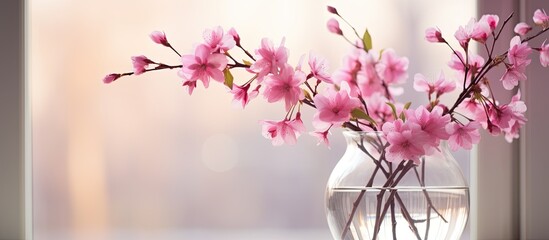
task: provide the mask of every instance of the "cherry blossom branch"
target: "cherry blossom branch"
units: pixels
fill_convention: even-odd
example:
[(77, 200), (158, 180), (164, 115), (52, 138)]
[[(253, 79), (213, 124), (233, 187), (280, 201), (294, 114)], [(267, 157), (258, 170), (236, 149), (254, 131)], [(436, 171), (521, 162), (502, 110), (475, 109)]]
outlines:
[[(397, 168), (391, 177), (383, 187), (379, 194), (377, 196), (378, 206), (376, 210), (376, 220), (374, 226), (374, 232), (373, 239), (376, 239), (380, 229), (382, 220), (385, 216), (389, 207), (394, 198), (397, 193), (397, 189), (393, 189), (400, 181), (404, 176), (414, 165), (413, 161), (406, 161), (402, 161)], [(381, 203), (383, 199), (384, 193), (388, 190), (386, 189), (390, 189), (390, 194), (381, 213), (379, 211), (381, 207)], [(400, 171), (400, 175), (395, 179), (395, 177)], [(417, 228), (415, 232), (417, 237), (420, 237), (417, 233)], [(407, 162), (406, 165), (403, 164)]]
[[(429, 195), (425, 188), (425, 184), (424, 180), (421, 180), (420, 176), (417, 170), (418, 169), (414, 167), (414, 171), (417, 178), (422, 188), (422, 192), (423, 192), (427, 200), (429, 206), (428, 207), (433, 209), (441, 218), (446, 224), (447, 222), (447, 221), (441, 213), (435, 208)], [(423, 166), (425, 161), (423, 159)], [(423, 169), (422, 173), (423, 174), (424, 171)], [(423, 168), (424, 170), (424, 167), (422, 167)], [(424, 178), (424, 175), (423, 176)]]
[[(159, 65), (156, 66), (158, 67), (147, 69), (146, 69), (142, 72), (149, 72), (161, 70), (168, 69), (182, 68), (182, 65), (168, 65), (160, 63), (154, 63)], [(123, 73), (118, 73), (119, 77), (127, 76), (136, 75), (135, 72), (127, 72)]]

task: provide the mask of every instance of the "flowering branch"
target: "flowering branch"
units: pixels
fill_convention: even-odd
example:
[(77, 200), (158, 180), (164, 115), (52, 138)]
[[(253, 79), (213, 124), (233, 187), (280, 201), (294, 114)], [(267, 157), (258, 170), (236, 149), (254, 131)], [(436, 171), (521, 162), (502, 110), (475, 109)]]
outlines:
[[(454, 35), (460, 48), (451, 45), (439, 29), (429, 28), (425, 33), (426, 40), (433, 43), (444, 43), (451, 51), (450, 67), (460, 75), (457, 79), (449, 79), (441, 72), (437, 80), (432, 81), (420, 73), (414, 75), (414, 89), (427, 94), (428, 104), (412, 107), (411, 103), (400, 103), (394, 98), (403, 92), (401, 86), (408, 78), (408, 58), (399, 56), (392, 48), (373, 52), (372, 38), (366, 29), (362, 35), (333, 7), (328, 6), (327, 10), (345, 22), (353, 31), (357, 39), (350, 39), (343, 33), (336, 18), (329, 19), (327, 25), (328, 31), (345, 39), (353, 48), (344, 58), (343, 64), (333, 73), (328, 72), (328, 61), (310, 52), (306, 66), (301, 61), (295, 66), (288, 63), (289, 51), (284, 45), (284, 38), (277, 47), (270, 39), (264, 38), (252, 54), (241, 43), (241, 36), (232, 28), (226, 32), (220, 27), (204, 30), (204, 39), (191, 53), (182, 55), (171, 46), (163, 32), (156, 31), (150, 34), (151, 40), (174, 51), (181, 59), (181, 65), (169, 65), (155, 62), (142, 55), (132, 57), (133, 72), (113, 73), (106, 76), (102, 82), (110, 83), (124, 76), (137, 75), (159, 70), (179, 68), (178, 74), (191, 95), (199, 80), (206, 89), (212, 80), (226, 86), (234, 97), (233, 101), (244, 108), (261, 93), (268, 103), (283, 102), (286, 115), (282, 120), (261, 120), (263, 136), (271, 140), (273, 145), (294, 144), (306, 130), (301, 117), (301, 107), (305, 105), (315, 110), (312, 120), (314, 130), (309, 134), (318, 138), (319, 143), (329, 144), (328, 136), (332, 127), (340, 127), (355, 131), (375, 131), (381, 134), (375, 149), (381, 154), (377, 157), (369, 153), (362, 142), (355, 143), (375, 164), (375, 170), (355, 200), (341, 237), (346, 237), (357, 209), (368, 188), (373, 187), (374, 179), (379, 172), (386, 180), (377, 196), (377, 210), (373, 236), (375, 240), (387, 211), (391, 214), (393, 236), (396, 232), (395, 213), (398, 207), (416, 238), (422, 239), (415, 224), (419, 221), (413, 219), (395, 187), (409, 171), (413, 170), (427, 202), (425, 240), (429, 233), (431, 210), (447, 223), (443, 215), (437, 210), (425, 188), (425, 167), (422, 157), (439, 151), (438, 147), (442, 141), (447, 141), (452, 151), (461, 148), (469, 150), (480, 141), (479, 128), (485, 129), (493, 135), (503, 134), (508, 142), (519, 137), (519, 130), (527, 121), (524, 115), (527, 106), (520, 99), (520, 91), (507, 103), (500, 103), (492, 92), (492, 86), (497, 83), (485, 76), (496, 67), (505, 66), (505, 72), (499, 80), (505, 89), (512, 90), (527, 79), (526, 68), (532, 61), (530, 55), (533, 49), (540, 52), (540, 64), (545, 67), (549, 66), (549, 44), (542, 43), (540, 47), (530, 47), (528, 42), (549, 30), (549, 17), (543, 10), (536, 10), (533, 17), (534, 27), (521, 22), (513, 29), (518, 35), (511, 39), (509, 49), (501, 54), (495, 54), (495, 45), (514, 14), (509, 15), (498, 29), (499, 17), (495, 15), (483, 15), (479, 20), (471, 19), (468, 24), (458, 28)], [(487, 52), (487, 59), (469, 51), (470, 41), (482, 44)], [(252, 75), (243, 83), (236, 83), (231, 71), (239, 68)], [(440, 96), (456, 90), (460, 91), (458, 96), (449, 107), (440, 102)], [(237, 48), (250, 59), (239, 62), (228, 51)], [(535, 27), (540, 29), (533, 35), (525, 37)], [(387, 190), (389, 195), (385, 203), (382, 201)], [(316, 79), (316, 84), (310, 84), (309, 79)], [(421, 164), (421, 176), (417, 168)]]

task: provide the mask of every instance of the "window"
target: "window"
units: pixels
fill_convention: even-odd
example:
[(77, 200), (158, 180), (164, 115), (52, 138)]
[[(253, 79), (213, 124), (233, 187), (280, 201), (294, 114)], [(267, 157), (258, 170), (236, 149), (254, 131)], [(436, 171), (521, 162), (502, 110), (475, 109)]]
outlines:
[[(277, 44), (284, 35), (294, 63), (311, 49), (330, 59), (333, 71), (348, 48), (344, 41), (326, 32), (324, 23), (328, 18), (323, 5), (312, 2), (246, 3), (238, 1), (217, 4), (215, 10), (207, 2), (193, 3), (166, 2), (162, 4), (139, 6), (125, 2), (73, 3), (66, 1), (29, 1), (29, 23), (30, 73), (32, 109), (34, 192), (34, 226), (36, 239), (49, 239), (58, 237), (107, 236), (134, 238), (154, 236), (189, 236), (215, 239), (217, 234), (235, 234), (235, 239), (243, 239), (244, 234), (252, 239), (289, 233), (296, 239), (321, 239), (327, 235), (323, 209), (324, 182), (344, 147), (334, 133), (332, 150), (316, 147), (313, 139), (303, 139), (299, 145), (275, 148), (260, 136), (257, 121), (263, 118), (279, 118), (284, 110), (274, 111), (258, 99), (244, 112), (230, 107), (231, 97), (221, 88), (197, 89), (192, 98), (188, 97), (175, 72), (157, 73), (121, 81), (109, 86), (102, 85), (99, 80), (109, 71), (132, 69), (129, 56), (143, 54), (155, 59), (172, 59), (171, 63), (177, 63), (177, 57), (150, 42), (147, 36), (151, 30), (164, 30), (180, 52), (190, 52), (192, 44), (201, 40), (202, 29), (222, 24), (224, 28), (235, 26), (251, 51), (265, 35)], [(376, 47), (393, 46), (398, 53), (411, 58), (410, 74), (421, 72), (434, 77), (442, 66), (429, 64), (437, 57), (443, 63), (447, 61), (447, 49), (429, 46), (422, 39), (422, 31), (436, 21), (437, 26), (450, 32), (475, 12), (474, 2), (433, 5), (427, 2), (393, 1), (374, 6), (357, 3), (343, 3), (337, 6), (357, 28), (369, 27)], [(451, 22), (439, 24), (449, 12), (461, 12)], [(441, 10), (430, 16), (421, 13), (427, 6)], [(248, 11), (241, 13), (242, 8), (249, 9), (269, 8), (267, 12)], [(530, 191), (527, 199), (534, 201), (537, 194)], [(538, 162), (530, 161), (527, 170), (535, 167)], [(523, 184), (534, 184), (530, 176)], [(373, 25), (383, 20), (384, 26)], [(377, 16), (380, 11), (387, 15)]]

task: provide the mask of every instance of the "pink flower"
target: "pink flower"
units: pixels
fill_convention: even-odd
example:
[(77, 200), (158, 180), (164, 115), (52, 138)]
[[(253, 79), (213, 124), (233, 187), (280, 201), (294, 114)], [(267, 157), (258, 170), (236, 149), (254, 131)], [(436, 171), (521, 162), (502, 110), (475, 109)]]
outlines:
[(376, 92), (383, 91), (385, 94), (385, 90), (382, 85), (377, 72), (376, 67), (378, 57), (372, 55), (373, 51), (367, 53), (361, 49), (354, 48), (350, 54), (346, 55), (343, 61), (343, 65), (336, 71), (332, 77), (332, 81), (339, 86), (347, 85), (350, 90), (349, 92), (351, 96), (355, 97), (360, 94), (364, 97), (367, 97)]
[(448, 142), (449, 146), (451, 150), (455, 151), (461, 147), (467, 150), (472, 149), (472, 144), (477, 144), (480, 140), (480, 134), (478, 129), (481, 125), (477, 122), (472, 121), (465, 125), (454, 123), (450, 124), (446, 126), (446, 130), (450, 135)]
[(488, 15), (483, 15), (479, 21), (479, 23), (485, 24), (488, 25), (490, 30), (493, 31), (494, 31), (498, 24), (499, 20), (499, 16), (495, 15), (491, 15), (487, 14)]
[(300, 113), (298, 112), (295, 119), (291, 120), (286, 119), (278, 122), (274, 121), (267, 120), (262, 122), (262, 135), (266, 138), (272, 140), (272, 144), (276, 146), (281, 145), (284, 143), (292, 145), (296, 143), (298, 137), (306, 130), (300, 117)]
[(477, 73), (477, 71), (481, 69), (484, 64), (485, 61), (483, 57), (477, 54), (469, 54), (469, 61), (470, 73)]
[(506, 107), (510, 110), (511, 114), (511, 119), (508, 127), (503, 129), (503, 131), (505, 134), (505, 138), (508, 142), (512, 142), (513, 139), (519, 137), (519, 131), (521, 127), (525, 124), (527, 120), (524, 114), (526, 112), (527, 108), (524, 102), (520, 100), (521, 96), (520, 91), (515, 95), (513, 96), (510, 103)]
[(425, 37), (428, 42), (441, 42), (441, 43), (446, 41), (442, 36), (442, 35), (439, 29), (432, 28), (428, 28), (425, 32)]
[(350, 119), (352, 110), (360, 106), (359, 100), (355, 98), (351, 98), (346, 91), (341, 91), (329, 90), (322, 94), (317, 94), (314, 98), (314, 103), (317, 109), (317, 113), (315, 115), (319, 120), (323, 122), (328, 123), (335, 125), (340, 125)]
[(259, 85), (253, 90), (249, 93), (248, 94), (249, 87), (250, 89), (250, 84), (247, 84), (243, 86), (240, 86), (236, 84), (233, 84), (233, 87), (230, 92), (234, 95), (233, 102), (236, 106), (236, 104), (241, 104), (242, 108), (243, 108), (248, 104), (250, 100), (254, 99), (258, 95), (259, 91), (259, 89), (261, 85)]
[(240, 37), (239, 35), (234, 28), (230, 28), (227, 33), (228, 34), (233, 37), (234, 40), (236, 44), (236, 46), (240, 46)]
[(464, 50), (468, 48), (468, 44), (470, 40), (472, 37), (476, 22), (472, 18), (466, 26), (460, 26), (454, 35)]
[(332, 82), (330, 74), (327, 72), (328, 68), (327, 60), (318, 56), (315, 54), (311, 52), (310, 54), (309, 52), (309, 58), (308, 62), (310, 69), (311, 67), (311, 72), (316, 79), (317, 77), (317, 79), (331, 84)]
[(490, 35), (492, 31), (490, 28), (490, 27), (487, 22), (482, 22), (478, 21), (480, 22), (476, 22), (474, 26), (473, 31), (470, 36), (471, 36), (472, 39), (478, 42), (483, 43), (487, 40), (488, 36)]
[(519, 81), (523, 81), (527, 79), (527, 76), (525, 75), (526, 65), (522, 64), (524, 65), (512, 65), (506, 69), (505, 74), (501, 77), (500, 82), (501, 80), (505, 89), (510, 90), (519, 85)]
[(254, 64), (250, 66), (250, 70), (258, 74), (257, 79), (259, 84), (267, 74), (278, 74), (279, 70), (282, 69), (288, 60), (288, 49), (284, 45), (284, 38), (281, 42), (280, 46), (276, 50), (273, 46), (273, 43), (269, 39), (265, 38), (261, 40), (261, 48), (256, 50), (256, 55), (258, 55), (258, 59)]
[(465, 99), (459, 106), (459, 112), (463, 114), (467, 117), (470, 118), (475, 119), (475, 121), (482, 123), (486, 122), (486, 114), (484, 108), (479, 101), (478, 101), (473, 97), (472, 97)]
[(450, 136), (446, 130), (445, 126), (450, 123), (450, 116), (446, 114), (447, 115), (442, 115), (443, 112), (441, 107), (435, 107), (430, 113), (423, 105), (414, 110), (410, 109), (405, 111), (405, 114), (407, 118), (407, 123), (414, 123), (420, 126), (420, 130), (421, 130), (427, 135), (427, 140), (424, 142), (426, 150), (429, 150), (429, 145), (434, 148), (438, 147), (440, 140), (447, 140)]
[(109, 74), (103, 78), (103, 83), (108, 84), (116, 80), (121, 77), (121, 74), (120, 74), (113, 73)]
[(543, 67), (545, 67), (549, 66), (549, 44), (545, 44), (545, 41), (544, 41), (541, 46), (540, 51), (540, 62)]
[(189, 95), (192, 95), (193, 92), (196, 87), (196, 80), (192, 81), (189, 80), (184, 77), (181, 73), (180, 71), (179, 74), (182, 78), (186, 79), (185, 80), (182, 85), (183, 86), (184, 86), (188, 87), (188, 91)]
[(428, 82), (426, 78), (421, 74), (416, 74), (414, 77), (414, 90), (422, 92), (426, 92), (430, 95), (436, 93), (437, 99), (441, 95), (453, 91), (456, 87), (455, 81), (446, 81), (446, 80), (442, 71), (441, 72), (438, 79), (434, 83)]
[(325, 130), (327, 131), (319, 131), (311, 132), (310, 135), (315, 137), (319, 140), (318, 141), (317, 145), (324, 144), (329, 147), (330, 145), (328, 137), (329, 132), (330, 134), (329, 130)]
[(339, 35), (343, 35), (343, 33), (341, 29), (340, 28), (339, 23), (336, 19), (332, 18), (330, 18), (327, 23), (327, 27), (330, 32)]
[(463, 72), (465, 71), (465, 67), (464, 62), (465, 64), (465, 59), (462, 53), (458, 51), (457, 51), (451, 55), (451, 59), (449, 63), (448, 64), (449, 67), (455, 70)]
[(280, 74), (270, 75), (264, 80), (265, 89), (263, 93), (269, 103), (278, 101), (284, 99), (285, 105), (287, 111), (300, 100), (304, 98), (304, 94), (300, 86), (306, 79), (306, 77), (304, 73), (300, 71), (294, 71), (290, 65), (286, 65), (280, 72)]
[(537, 9), (534, 13), (533, 19), (534, 23), (541, 26), (545, 29), (549, 23), (549, 17), (545, 12), (544, 10)]
[(141, 56), (135, 56), (131, 58), (134, 70), (134, 73), (135, 75), (139, 75), (143, 73), (148, 66), (150, 64), (155, 63), (149, 59), (145, 56), (143, 55), (139, 55)]
[(386, 157), (387, 161), (398, 163), (407, 160), (413, 161), (417, 166), (420, 162), (420, 157), (425, 154), (424, 145), (427, 141), (427, 136), (422, 132), (417, 124), (413, 123), (403, 123), (402, 119), (398, 119), (393, 122), (387, 122), (381, 127), (387, 138), (387, 142), (391, 145), (387, 148)]
[[(385, 97), (385, 95), (379, 92), (375, 92), (370, 96), (366, 99), (365, 99), (368, 105), (368, 110), (370, 114), (370, 115), (375, 121), (380, 122), (393, 119), (392, 108), (386, 103), (390, 101)], [(398, 104), (397, 107), (398, 109)]]
[(526, 35), (531, 29), (532, 31), (532, 27), (527, 24), (523, 22), (521, 22), (517, 24), (514, 29), (514, 32), (522, 36)]
[(510, 48), (507, 55), (511, 64), (516, 65), (523, 65), (523, 64), (527, 65), (532, 61), (528, 59), (528, 56), (531, 52), (531, 48), (529, 47), (527, 42), (521, 43), (521, 40), (519, 36), (516, 36), (511, 39), (510, 44)]
[(196, 86), (196, 83), (186, 83), (189, 82), (196, 82), (197, 80), (201, 80), (204, 86), (207, 88), (209, 84), (210, 78), (222, 83), (225, 79), (222, 71), (226, 66), (228, 61), (223, 54), (213, 53), (210, 52), (210, 48), (206, 45), (200, 45), (196, 47), (194, 55), (185, 55), (181, 57), (181, 59), (183, 66), (179, 73), (179, 75), (187, 81), (183, 84), (189, 87), (189, 92), (192, 93), (192, 89)]
[(235, 41), (232, 35), (228, 34), (224, 34), (223, 29), (219, 26), (216, 27), (212, 29), (206, 29), (203, 34), (203, 37), (207, 46), (211, 49), (212, 52), (217, 52), (221, 50), (225, 52), (234, 47), (235, 45)]
[(404, 82), (408, 76), (407, 72), (408, 66), (408, 59), (405, 57), (398, 57), (395, 52), (391, 49), (386, 49), (388, 50), (383, 51), (380, 62), (376, 65), (376, 69), (379, 75), (384, 79), (385, 83), (390, 84), (396, 84)]
[(164, 46), (169, 47), (170, 45), (167, 40), (166, 36), (164, 32), (156, 31), (154, 31), (149, 35), (152, 41), (158, 44), (160, 44)]

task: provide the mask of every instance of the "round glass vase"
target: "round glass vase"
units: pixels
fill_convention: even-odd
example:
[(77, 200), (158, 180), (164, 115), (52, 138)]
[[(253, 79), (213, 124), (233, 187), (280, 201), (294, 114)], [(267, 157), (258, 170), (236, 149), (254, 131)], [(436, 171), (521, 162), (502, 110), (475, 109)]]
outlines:
[(389, 162), (384, 159), (384, 155), (387, 143), (381, 132), (366, 132), (344, 131), (347, 147), (346, 151), (332, 172), (327, 185), (326, 194), (327, 220), (334, 239), (338, 240), (373, 239), (419, 239), (423, 240), (432, 239), (440, 240), (445, 239), (459, 239), (466, 225), (469, 211), (469, 189), (458, 164), (450, 153), (445, 142), (441, 143), (437, 151), (427, 156), (422, 156), (419, 164), (415, 164), (411, 161)]

